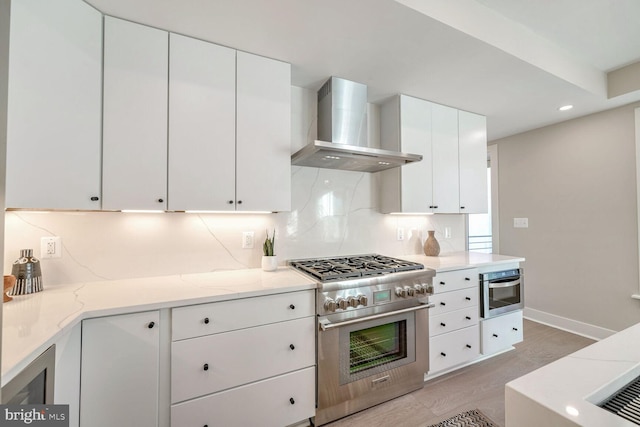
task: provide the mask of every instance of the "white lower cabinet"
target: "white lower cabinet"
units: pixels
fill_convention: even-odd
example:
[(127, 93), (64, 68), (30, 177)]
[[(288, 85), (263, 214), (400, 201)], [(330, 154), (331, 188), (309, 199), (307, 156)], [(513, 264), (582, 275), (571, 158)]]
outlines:
[(286, 426), (315, 416), (315, 320), (314, 291), (310, 290), (184, 307), (173, 309), (172, 326), (173, 334), (171, 348), (171, 420), (173, 426)]
[(84, 320), (82, 326), (81, 374), (80, 407), (80, 426), (85, 427), (157, 427), (159, 422), (159, 415), (160, 317), (158, 310), (139, 313), (104, 317)]
[(194, 426), (199, 427), (204, 426), (245, 427), (249, 426), (274, 427), (283, 427), (311, 417), (315, 412), (315, 367), (310, 367), (305, 369), (293, 372), (182, 403), (173, 405), (171, 415), (171, 425), (182, 427)]
[(438, 372), (474, 359), (480, 355), (480, 342), (479, 327), (477, 324), (473, 326), (431, 338), (430, 343), (430, 372)]
[(482, 341), (481, 351), (483, 355), (488, 355), (510, 348), (515, 344), (523, 341), (523, 320), (522, 311), (518, 310), (513, 312), (485, 320), (481, 321), (481, 333)]

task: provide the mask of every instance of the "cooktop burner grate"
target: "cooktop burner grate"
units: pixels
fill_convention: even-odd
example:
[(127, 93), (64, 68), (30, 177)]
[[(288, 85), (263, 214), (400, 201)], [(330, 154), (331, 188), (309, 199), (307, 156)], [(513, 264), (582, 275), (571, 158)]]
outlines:
[(292, 266), (309, 274), (323, 282), (394, 273), (395, 272), (423, 269), (425, 267), (421, 264), (380, 255), (372, 254), (361, 255), (342, 257), (315, 259), (294, 260), (289, 262)]
[(636, 378), (636, 379), (600, 405), (599, 406), (635, 424), (640, 425), (640, 377)]

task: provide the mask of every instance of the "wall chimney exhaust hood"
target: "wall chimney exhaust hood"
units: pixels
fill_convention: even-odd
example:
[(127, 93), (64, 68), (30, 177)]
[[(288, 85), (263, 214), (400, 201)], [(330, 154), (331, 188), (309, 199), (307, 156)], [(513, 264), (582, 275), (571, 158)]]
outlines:
[(335, 77), (331, 77), (318, 92), (318, 139), (304, 147), (292, 155), (292, 165), (345, 170), (363, 172), (376, 172), (405, 165), (414, 162), (423, 160), (421, 155), (404, 153), (368, 147), (367, 118), (367, 86), (362, 84)]

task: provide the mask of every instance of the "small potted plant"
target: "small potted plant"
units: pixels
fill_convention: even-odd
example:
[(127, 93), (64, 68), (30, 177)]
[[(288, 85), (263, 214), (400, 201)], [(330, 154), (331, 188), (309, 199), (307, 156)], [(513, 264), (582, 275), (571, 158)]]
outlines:
[(262, 269), (265, 271), (275, 271), (277, 268), (277, 258), (274, 251), (275, 235), (275, 228), (271, 237), (269, 237), (268, 230), (266, 232), (266, 238), (263, 246)]

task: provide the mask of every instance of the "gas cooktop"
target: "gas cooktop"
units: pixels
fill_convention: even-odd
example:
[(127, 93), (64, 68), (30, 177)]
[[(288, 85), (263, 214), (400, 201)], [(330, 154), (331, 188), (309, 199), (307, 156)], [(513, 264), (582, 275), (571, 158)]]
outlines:
[(352, 279), (405, 271), (425, 269), (422, 264), (381, 255), (372, 254), (350, 256), (309, 259), (292, 260), (288, 263), (295, 268), (304, 272), (323, 282)]

